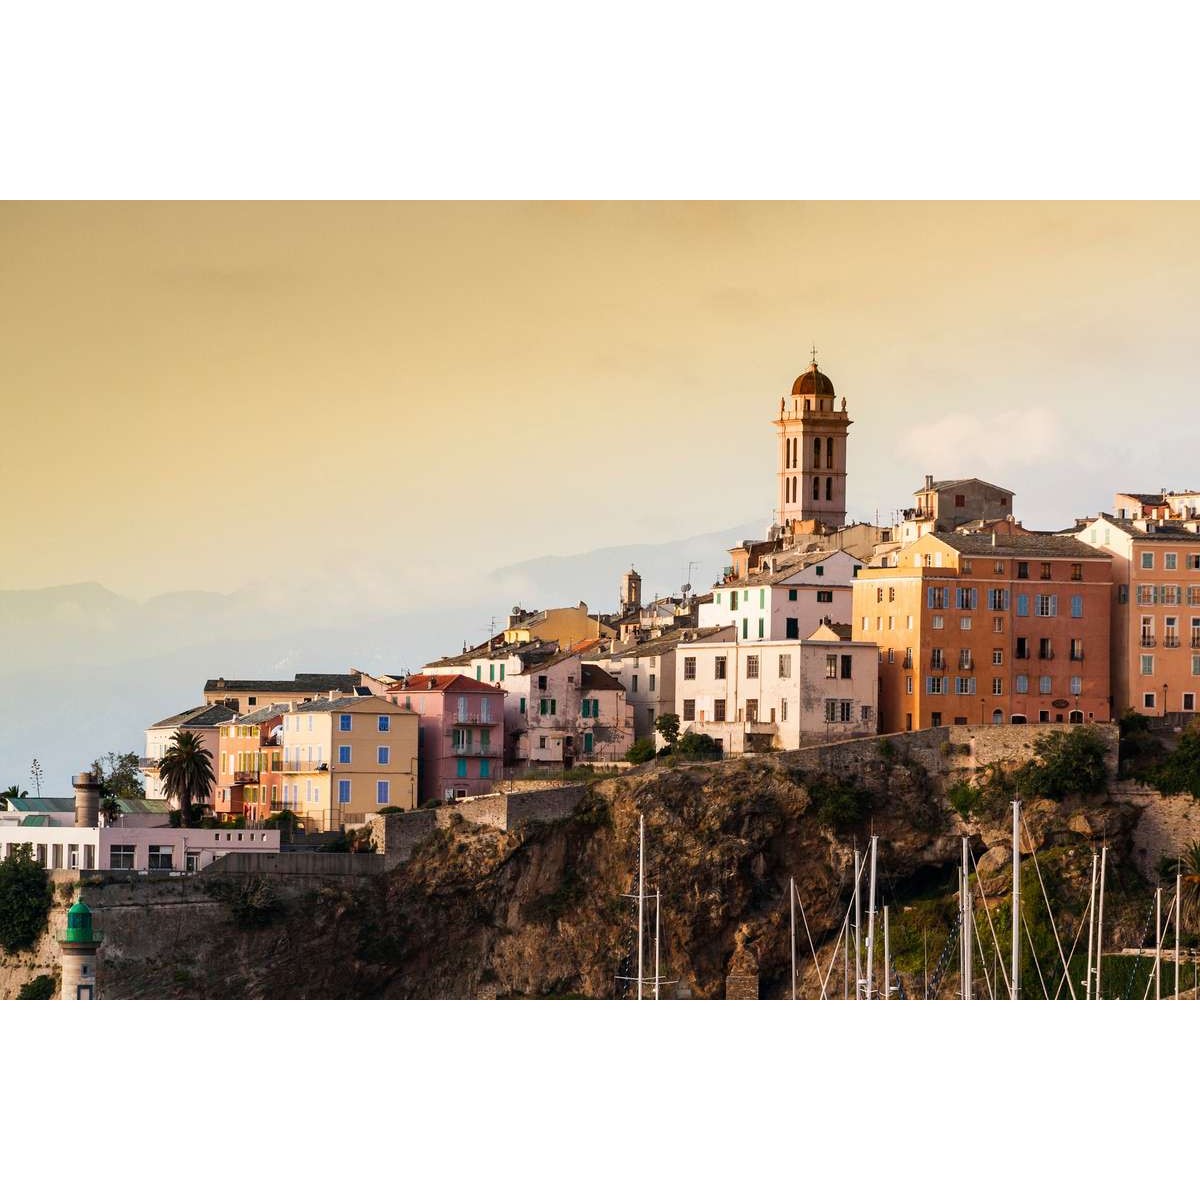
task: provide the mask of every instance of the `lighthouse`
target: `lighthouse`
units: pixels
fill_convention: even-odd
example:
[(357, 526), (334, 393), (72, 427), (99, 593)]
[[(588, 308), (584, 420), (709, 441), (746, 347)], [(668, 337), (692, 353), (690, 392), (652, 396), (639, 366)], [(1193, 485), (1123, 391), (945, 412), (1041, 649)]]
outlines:
[(59, 941), (61, 952), (61, 1000), (97, 1000), (96, 981), (97, 950), (101, 939), (94, 933), (90, 908), (79, 900), (68, 910), (66, 931)]

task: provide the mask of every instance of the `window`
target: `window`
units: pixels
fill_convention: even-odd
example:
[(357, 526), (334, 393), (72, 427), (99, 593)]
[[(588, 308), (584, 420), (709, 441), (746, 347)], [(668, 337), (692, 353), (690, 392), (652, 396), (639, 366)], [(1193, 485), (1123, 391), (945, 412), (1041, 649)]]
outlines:
[(1001, 560), (996, 560), (994, 563), (994, 574), (999, 575), (1005, 575), (1005, 563)]
[(1052, 639), (1048, 638), (1041, 638), (1039, 641), (1039, 658), (1045, 660), (1053, 658)]
[(1071, 564), (1071, 580), (1077, 582), (1083, 580), (1083, 571), (1082, 564), (1074, 563), (1076, 564)]
[(1004, 617), (997, 617), (993, 619), (992, 630), (996, 633), (1004, 633)]
[(695, 656), (685, 656), (683, 662), (683, 676), (685, 680), (695, 680), (696, 676), (696, 660)]
[(959, 695), (974, 695), (976, 692), (976, 679), (972, 676), (955, 676), (955, 693)]
[(944, 653), (943, 648), (937, 647), (931, 648), (930, 665), (933, 670), (941, 670), (945, 668)]
[(339, 732), (351, 732), (352, 728), (352, 715), (347, 713), (339, 714)]
[(1070, 614), (1072, 618), (1083, 618), (1083, 597), (1080, 595), (1072, 595), (1070, 605)]
[(926, 693), (932, 695), (937, 695), (944, 694), (945, 690), (945, 678), (942, 676), (929, 676), (927, 679)]
[(790, 654), (780, 654), (778, 657), (778, 678), (783, 679), (791, 678), (791, 671), (792, 659)]
[(342, 744), (338, 748), (338, 762), (342, 765), (347, 765), (351, 763), (351, 746)]
[(755, 679), (759, 678), (759, 659), (758, 655), (748, 655), (746, 659), (746, 679)]
[(1029, 566), (1028, 562), (1018, 561), (1017, 566), (1017, 579), (1029, 579)]
[(1003, 648), (994, 648), (992, 654), (992, 661), (993, 665), (1003, 665), (1004, 657)]
[(1182, 710), (1188, 712), (1192, 712), (1196, 710), (1195, 701), (1195, 693), (1190, 692), (1182, 693)]
[(749, 638), (748, 627), (748, 618), (743, 618), (741, 631), (743, 640)]
[(994, 587), (988, 589), (987, 593), (988, 597), (988, 608), (993, 611), (1007, 611), (1009, 604), (1009, 592), (1007, 588), (1003, 588)]
[(965, 494), (955, 494), (954, 499), (954, 506), (957, 508), (965, 508), (966, 500)]
[(495, 663), (489, 663), (489, 682), (495, 682)]
[(1158, 590), (1157, 586), (1149, 585), (1138, 585), (1136, 591), (1136, 597), (1138, 605), (1150, 605), (1158, 603)]
[(694, 699), (686, 699), (683, 703), (683, 717), (685, 721), (695, 721), (695, 705), (696, 703)]
[(467, 778), (467, 760), (461, 757), (456, 759), (456, 778)]
[(377, 749), (377, 765), (389, 765), (390, 761), (390, 748), (387, 746), (379, 746)]
[(794, 588), (788, 589), (788, 600), (795, 602), (798, 598), (798, 589)]
[(816, 594), (817, 603), (822, 603), (829, 604), (833, 602), (833, 590), (818, 590)]
[[(135, 846), (125, 844), (119, 845), (115, 844), (110, 847), (110, 868), (114, 870), (132, 870), (134, 866), (134, 860)], [(58, 858), (61, 859), (61, 847), (55, 847), (59, 852)]]
[(1051, 694), (1052, 690), (1052, 676), (1043, 675), (1039, 677), (1039, 694)]
[(961, 648), (959, 654), (959, 670), (970, 670), (974, 669), (973, 651), (969, 648)]
[(1140, 673), (1144, 676), (1150, 676), (1154, 674), (1154, 655), (1140, 655)]
[(1025, 593), (1018, 593), (1016, 599), (1016, 615), (1019, 617), (1027, 617), (1029, 614), (1029, 596)]
[(352, 792), (351, 787), (352, 781), (349, 779), (338, 779), (338, 800), (339, 804), (350, 804)]
[(539, 715), (546, 716), (544, 715), (549, 715), (549, 700), (546, 698), (541, 698), (539, 704)]
[(653, 693), (656, 689), (656, 673), (649, 673), (648, 690)]
[(825, 498), (827, 501), (832, 500), (832, 477), (826, 477)]
[(1146, 692), (1143, 696), (1143, 707), (1149, 709), (1154, 709), (1156, 706), (1156, 692)]
[(1181, 602), (1182, 590), (1179, 585), (1163, 585), (1160, 590), (1161, 604), (1169, 606), (1177, 606)]
[(585, 698), (582, 702), (581, 711), (581, 715), (585, 718), (599, 718), (599, 700)]
[(992, 682), (992, 694), (998, 696), (1003, 694), (1003, 681), (1002, 677), (993, 677)]
[(964, 616), (965, 617), (960, 617), (960, 630), (968, 631), (972, 629), (972, 618)]
[(151, 845), (148, 849), (148, 869), (153, 870), (173, 870), (173, 848), (168, 845)]
[(905, 678), (905, 690), (907, 695), (913, 695), (913, 677), (910, 675)]
[(1040, 567), (1040, 578), (1043, 580), (1050, 580), (1052, 577), (1052, 564), (1049, 562), (1041, 562)]
[(974, 610), (977, 606), (977, 589), (973, 587), (958, 587), (956, 590), (956, 601), (958, 609)]
[(525, 697), (521, 697), (519, 700), (519, 714), (525, 714), (527, 710), (527, 701)]
[(940, 615), (934, 615), (931, 620), (931, 627), (936, 630), (944, 629), (944, 617)]
[(1070, 676), (1069, 689), (1071, 694), (1077, 696), (1081, 694), (1082, 690), (1082, 676)]
[(1140, 559), (1141, 569), (1153, 569), (1154, 565), (1154, 556), (1153, 552), (1141, 552)]
[(1038, 594), (1035, 598), (1035, 611), (1037, 616), (1042, 617), (1052, 617), (1057, 616), (1058, 605), (1057, 604), (1057, 596), (1052, 594)]
[(480, 760), (479, 778), (483, 779), (491, 777), (491, 761), (485, 758)]
[(735, 590), (730, 593), (730, 611), (736, 611), (738, 608), (738, 598), (739, 600), (738, 592)]
[(547, 690), (548, 682), (548, 677), (545, 675), (539, 675), (537, 678), (537, 688), (542, 691)]
[(746, 718), (750, 723), (758, 721), (759, 707), (757, 699), (748, 699), (746, 702)]
[(547, 740), (546, 736), (539, 736), (539, 749), (543, 749), (543, 750), (547, 748)]
[(1015, 676), (1015, 691), (1019, 694), (1024, 694), (1028, 693), (1029, 687), (1029, 677), (1025, 674), (1019, 674)]
[(477, 665), (475, 669), (475, 677), (477, 681), (482, 681), (482, 665)]
[(714, 657), (714, 678), (718, 680), (724, 680), (727, 676), (726, 671), (727, 661), (726, 656), (723, 655)]
[(723, 723), (726, 719), (726, 701), (723, 699), (718, 699), (714, 701), (714, 721)]
[(1194, 676), (1200, 676), (1200, 654), (1193, 654), (1191, 657), (1191, 674)]
[(1082, 661), (1084, 656), (1082, 639), (1072, 638), (1070, 644), (1070, 659), (1073, 661)]
[(790, 640), (798, 640), (800, 636), (799, 629), (798, 619), (793, 617), (787, 617), (785, 627), (785, 637)]
[(931, 586), (927, 588), (927, 606), (932, 609), (945, 608), (949, 606), (949, 587)]
[(852, 655), (848, 654), (841, 654), (840, 673), (842, 679), (848, 679), (852, 678)]
[(631, 692), (636, 693), (638, 692), (639, 677), (636, 674), (631, 677)]
[(376, 801), (377, 805), (385, 805), (389, 804), (390, 787), (390, 781), (386, 780), (378, 780), (376, 786)]
[(826, 657), (826, 679), (836, 679), (838, 675), (838, 655), (829, 653)]
[(895, 653), (894, 648), (889, 647), (887, 651), (887, 661), (889, 665), (893, 665), (895, 662)]

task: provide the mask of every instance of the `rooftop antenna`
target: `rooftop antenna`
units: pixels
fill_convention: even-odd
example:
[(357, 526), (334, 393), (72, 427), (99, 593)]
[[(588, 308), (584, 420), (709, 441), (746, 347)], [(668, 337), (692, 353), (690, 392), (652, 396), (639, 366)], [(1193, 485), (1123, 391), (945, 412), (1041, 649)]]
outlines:
[(693, 571), (693, 569), (698, 567), (702, 564), (697, 561), (689, 561), (687, 565), (687, 577), (686, 588), (688, 592), (692, 590), (691, 582)]

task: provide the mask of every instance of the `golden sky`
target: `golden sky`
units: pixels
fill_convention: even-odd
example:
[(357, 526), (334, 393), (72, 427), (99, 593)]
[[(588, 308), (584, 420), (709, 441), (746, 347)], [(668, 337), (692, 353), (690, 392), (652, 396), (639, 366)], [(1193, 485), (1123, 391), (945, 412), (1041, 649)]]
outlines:
[(94, 580), (133, 596), (193, 588), (227, 591), (305, 571), (362, 571), (382, 586), (625, 542), (662, 541), (770, 517), (774, 493), (773, 414), (816, 343), (821, 364), (850, 405), (850, 516), (868, 519), (906, 504), (923, 475), (978, 475), (1015, 489), (1018, 516), (1047, 528), (1110, 504), (1114, 489), (1197, 485), (1194, 387), (1200, 307), (1200, 209), (1194, 204), (526, 204), (290, 203), (0, 203), (0, 390), (7, 499), (0, 514), (0, 589)]

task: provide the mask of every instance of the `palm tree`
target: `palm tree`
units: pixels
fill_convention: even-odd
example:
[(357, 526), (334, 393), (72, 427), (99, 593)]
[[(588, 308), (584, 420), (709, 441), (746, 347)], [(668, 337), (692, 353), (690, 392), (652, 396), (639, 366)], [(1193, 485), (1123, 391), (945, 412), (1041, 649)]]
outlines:
[(20, 789), (18, 785), (12, 785), (0, 794), (0, 810), (7, 810), (9, 806), (8, 800), (27, 798), (28, 794), (27, 791)]
[(193, 806), (210, 794), (215, 782), (212, 755), (195, 734), (178, 729), (161, 760), (159, 770), (161, 783), (168, 797), (177, 802), (181, 811), (182, 825), (191, 827), (194, 819)]
[(1179, 856), (1177, 868), (1181, 877), (1181, 910), (1185, 926), (1191, 925), (1194, 929), (1200, 912), (1200, 841), (1193, 841)]

